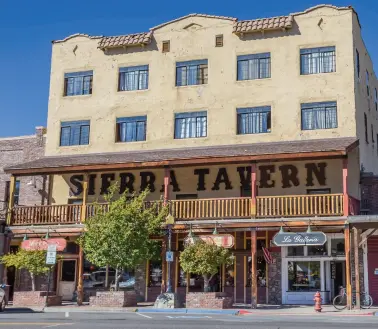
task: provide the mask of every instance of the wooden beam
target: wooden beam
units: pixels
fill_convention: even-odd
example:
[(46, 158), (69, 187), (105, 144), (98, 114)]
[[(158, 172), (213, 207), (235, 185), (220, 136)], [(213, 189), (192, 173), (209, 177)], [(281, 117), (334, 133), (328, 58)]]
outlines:
[(251, 166), (251, 217), (254, 218), (256, 217), (257, 213), (256, 204), (257, 190), (256, 186), (257, 174), (257, 167), (256, 163), (252, 163)]
[(20, 176), (40, 174), (67, 173), (78, 173), (86, 171), (91, 171), (95, 172), (102, 171), (134, 169), (161, 168), (167, 166), (174, 166), (178, 167), (183, 166), (194, 166), (206, 164), (214, 164), (250, 163), (252, 161), (298, 161), (320, 159), (334, 159), (342, 157), (346, 155), (346, 151), (338, 150), (340, 151), (314, 152), (280, 154), (265, 154), (259, 155), (237, 156), (213, 157), (201, 157), (186, 159), (177, 159), (157, 161), (145, 162), (119, 163), (95, 164), (88, 164), (59, 167), (42, 167), (23, 169), (14, 169), (10, 168), (5, 170), (6, 173), (14, 174)]
[(256, 310), (257, 306), (258, 295), (257, 278), (257, 232), (255, 228), (254, 227), (251, 231), (251, 260), (252, 268), (251, 297), (251, 308)]
[(360, 235), (361, 239), (359, 243), (359, 247), (363, 247), (361, 246), (366, 242), (368, 238), (374, 234), (378, 229), (378, 228), (372, 228), (374, 229), (370, 229)]
[(359, 229), (355, 228), (353, 229), (354, 237), (354, 260), (355, 280), (356, 305), (356, 308), (359, 309), (361, 308), (360, 301), (360, 282), (359, 261), (359, 247), (360, 233)]
[(344, 231), (345, 239), (345, 246), (346, 266), (346, 282), (347, 302), (347, 309), (351, 310), (352, 302), (352, 296), (351, 275), (351, 261), (350, 248), (351, 244), (350, 237), (350, 230), (349, 225), (345, 225)]
[(77, 303), (80, 307), (83, 304), (84, 296), (83, 275), (84, 263), (84, 253), (82, 247), (80, 247), (78, 265), (78, 277), (77, 296)]
[(343, 158), (342, 164), (343, 164), (342, 172), (343, 178), (343, 200), (344, 198), (343, 205), (343, 212), (344, 216), (348, 216), (349, 214), (349, 198), (347, 185), (348, 177), (348, 160), (347, 158)]
[(170, 171), (168, 167), (167, 166), (164, 170), (164, 201), (163, 201), (166, 206), (169, 200), (169, 191), (170, 175)]
[(12, 212), (14, 205), (14, 197), (16, 185), (16, 176), (12, 175), (10, 179), (9, 197), (8, 206), (7, 221), (7, 225), (11, 225), (12, 217)]
[(84, 222), (86, 218), (86, 212), (88, 193), (88, 174), (87, 172), (84, 176), (83, 183), (83, 191), (82, 193), (83, 199), (81, 213), (81, 222)]

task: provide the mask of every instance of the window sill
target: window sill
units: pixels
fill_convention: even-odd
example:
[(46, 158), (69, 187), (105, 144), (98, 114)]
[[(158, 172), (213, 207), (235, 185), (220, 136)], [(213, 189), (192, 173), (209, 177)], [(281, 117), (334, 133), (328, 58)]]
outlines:
[(69, 99), (84, 98), (92, 97), (93, 93), (92, 94), (80, 95), (70, 95), (72, 96), (64, 95), (61, 97), (64, 99)]
[(146, 141), (148, 140), (144, 140), (142, 141), (116, 141), (115, 144), (118, 145), (133, 144), (139, 144), (148, 142)]
[(319, 73), (303, 74), (302, 73), (298, 74), (302, 77), (313, 76), (325, 75), (323, 74), (327, 75), (331, 75), (337, 73), (337, 71), (333, 71), (335, 72), (329, 72)]
[(143, 89), (131, 90), (117, 90), (117, 93), (133, 93), (146, 92), (150, 90), (148, 87), (147, 89)]
[(271, 134), (271, 131), (266, 131), (268, 132), (254, 133), (244, 133), (246, 134), (237, 133), (237, 136), (247, 136), (260, 135), (264, 135)]
[(207, 86), (208, 84), (207, 82), (206, 84), (202, 84), (188, 85), (179, 86), (175, 85), (175, 88), (179, 90), (180, 89), (185, 88), (183, 89), (188, 88), (197, 88), (203, 86)]
[(176, 141), (187, 140), (196, 140), (200, 139), (202, 140), (206, 140), (210, 137), (207, 136), (205, 137), (195, 137), (179, 138), (174, 138), (172, 139)]
[(59, 145), (60, 150), (61, 148), (66, 149), (80, 147), (87, 147), (91, 145), (89, 144), (80, 144), (76, 145), (69, 145), (63, 146)]
[(252, 79), (240, 80), (236, 80), (236, 83), (240, 84), (243, 83), (253, 82), (264, 81), (269, 81), (273, 80), (272, 77), (268, 77), (270, 78), (262, 78)]

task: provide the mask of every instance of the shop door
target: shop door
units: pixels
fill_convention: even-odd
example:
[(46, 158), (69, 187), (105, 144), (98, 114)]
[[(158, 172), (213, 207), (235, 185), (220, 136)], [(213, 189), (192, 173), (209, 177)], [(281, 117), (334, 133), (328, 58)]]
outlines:
[(60, 281), (59, 279), (58, 292), (60, 296), (62, 296), (63, 301), (64, 300), (71, 300), (73, 299), (73, 295), (76, 288), (76, 265), (77, 261), (75, 260), (62, 260), (61, 262)]
[(341, 286), (342, 287), (346, 288), (346, 276), (345, 261), (333, 261), (335, 262), (331, 262), (331, 267), (330, 265), (331, 273), (331, 292), (330, 290), (332, 301), (335, 296), (339, 295)]

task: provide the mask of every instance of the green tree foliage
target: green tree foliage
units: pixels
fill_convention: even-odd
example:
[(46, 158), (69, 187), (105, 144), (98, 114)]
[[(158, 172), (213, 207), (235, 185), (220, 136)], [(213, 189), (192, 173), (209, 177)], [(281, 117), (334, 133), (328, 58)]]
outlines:
[[(159, 209), (156, 202), (147, 207), (143, 205), (149, 191), (144, 191), (137, 195), (133, 194), (131, 198), (127, 198), (127, 191), (115, 199), (114, 194), (117, 189), (116, 183), (110, 188), (108, 194), (104, 197), (108, 203), (108, 208), (106, 211), (98, 205), (95, 208), (95, 215), (85, 221), (85, 227), (84, 232), (79, 241), (84, 251), (86, 258), (95, 265), (102, 267), (108, 265), (118, 271), (124, 268), (133, 268), (148, 259), (152, 259), (158, 252), (158, 245), (156, 241), (149, 239), (153, 235), (160, 235), (163, 224), (168, 213), (165, 207)], [(118, 275), (116, 275), (116, 279), (115, 286), (118, 291)]]
[(32, 290), (35, 291), (36, 287), (35, 280), (37, 275), (41, 275), (46, 274), (49, 270), (49, 266), (45, 264), (46, 256), (46, 251), (42, 250), (29, 251), (27, 250), (21, 249), (16, 253), (12, 253), (5, 255), (1, 259), (2, 263), (7, 267), (13, 266), (17, 269), (26, 269), (30, 274), (32, 281)]
[(220, 266), (224, 264), (227, 266), (233, 264), (234, 258), (228, 249), (214, 245), (208, 244), (201, 240), (197, 240), (194, 244), (187, 245), (180, 256), (180, 262), (181, 266), (186, 273), (192, 273), (202, 275), (204, 279), (204, 290), (205, 292), (209, 291), (209, 283), (212, 278), (218, 271)]

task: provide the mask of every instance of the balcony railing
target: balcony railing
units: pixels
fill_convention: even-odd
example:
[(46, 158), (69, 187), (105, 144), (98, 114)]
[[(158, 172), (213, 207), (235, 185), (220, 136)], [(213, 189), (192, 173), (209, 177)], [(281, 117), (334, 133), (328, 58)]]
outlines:
[[(342, 216), (344, 201), (343, 194), (326, 194), (320, 195), (268, 196), (260, 196), (256, 198), (256, 208), (254, 213), (252, 207), (252, 198), (226, 198), (179, 200), (172, 200), (168, 203), (169, 211), (177, 221), (216, 219), (220, 220), (227, 219), (244, 219), (263, 218), (333, 216)], [(93, 216), (99, 207), (107, 211), (109, 205), (105, 204), (96, 205), (92, 204), (86, 204), (85, 216), (81, 216), (82, 212), (82, 205), (73, 205), (26, 206), (17, 206), (13, 208), (11, 221), (10, 225), (37, 225), (60, 224), (71, 224), (80, 223), (83, 217), (87, 218)], [(159, 209), (163, 206), (163, 201), (150, 201), (145, 203), (146, 207), (157, 203)]]

